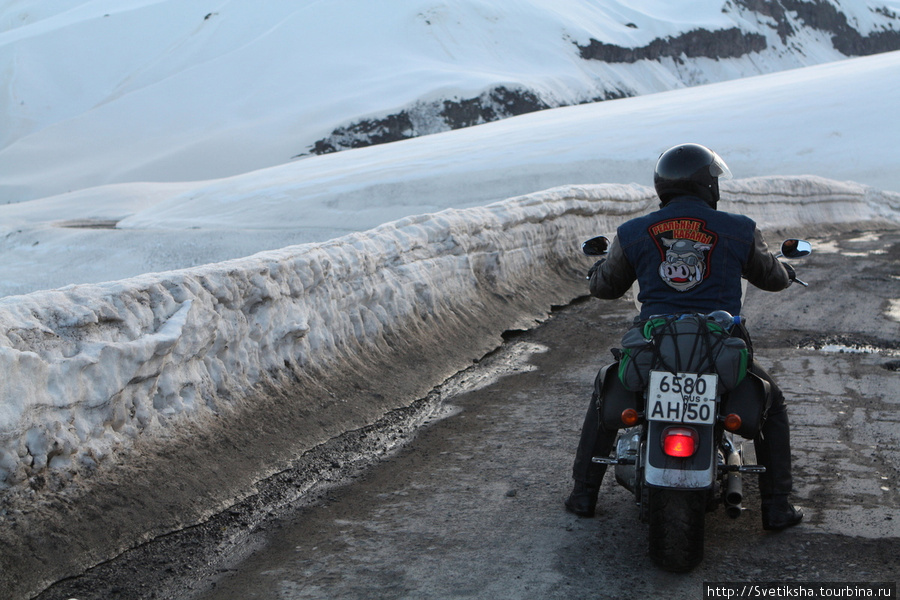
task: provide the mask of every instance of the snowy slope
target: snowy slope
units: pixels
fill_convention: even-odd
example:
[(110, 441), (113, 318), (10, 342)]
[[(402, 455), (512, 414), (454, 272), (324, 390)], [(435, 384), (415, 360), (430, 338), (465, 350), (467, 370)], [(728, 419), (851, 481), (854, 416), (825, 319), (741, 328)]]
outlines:
[[(751, 11), (744, 2), (575, 1), (411, 0), (390, 7), (358, 0), (293, 1), (105, 0), (62, 2), (7, 0), (0, 4), (0, 73), (4, 74), (4, 92), (0, 97), (0, 203), (16, 202), (109, 183), (197, 180), (228, 176), (288, 162), (339, 128), (409, 110), (414, 134), (446, 129), (438, 114), (445, 100), (464, 103), (498, 88), (525, 90), (541, 105), (557, 106), (610, 97), (643, 94), (843, 59), (828, 28), (806, 23), (836, 21), (831, 30), (863, 36), (900, 32), (899, 0), (860, 0), (815, 5), (793, 2), (798, 10)], [(581, 57), (593, 39), (618, 49), (644, 49), (656, 58), (610, 63)], [(710, 36), (671, 56), (665, 51), (687, 32), (710, 32)], [(737, 31), (736, 48), (714, 35)], [(800, 14), (810, 9), (823, 13), (816, 19)]]

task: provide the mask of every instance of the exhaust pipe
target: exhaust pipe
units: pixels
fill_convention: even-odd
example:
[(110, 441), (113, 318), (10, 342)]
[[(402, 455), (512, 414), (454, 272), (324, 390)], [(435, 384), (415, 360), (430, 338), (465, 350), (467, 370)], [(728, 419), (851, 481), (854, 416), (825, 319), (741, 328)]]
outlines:
[[(727, 515), (732, 518), (738, 518), (742, 511), (742, 477), (739, 471), (737, 469), (727, 472), (724, 500)], [(742, 463), (741, 455), (736, 451), (731, 451), (727, 457), (726, 464), (731, 467), (740, 467)]]

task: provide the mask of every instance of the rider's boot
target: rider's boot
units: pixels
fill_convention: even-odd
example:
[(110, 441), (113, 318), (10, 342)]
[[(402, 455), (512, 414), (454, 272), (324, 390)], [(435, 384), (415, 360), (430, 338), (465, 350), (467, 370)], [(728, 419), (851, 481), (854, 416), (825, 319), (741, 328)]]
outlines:
[(776, 494), (766, 497), (762, 499), (762, 522), (764, 530), (776, 531), (797, 525), (803, 520), (803, 511), (793, 506), (788, 500), (787, 495)]
[(579, 481), (576, 481), (574, 485), (573, 490), (569, 496), (565, 501), (565, 506), (566, 510), (579, 516), (589, 518), (594, 517), (600, 486), (599, 484), (592, 484)]

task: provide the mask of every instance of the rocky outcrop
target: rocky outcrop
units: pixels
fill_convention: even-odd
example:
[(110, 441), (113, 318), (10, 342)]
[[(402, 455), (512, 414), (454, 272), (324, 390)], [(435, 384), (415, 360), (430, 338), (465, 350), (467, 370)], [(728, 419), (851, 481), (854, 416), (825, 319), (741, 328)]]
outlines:
[(632, 63), (642, 60), (657, 60), (666, 57), (682, 61), (682, 56), (689, 59), (703, 57), (716, 59), (741, 57), (752, 52), (760, 52), (767, 47), (766, 37), (760, 34), (744, 32), (735, 27), (726, 30), (712, 31), (697, 29), (683, 34), (677, 37), (657, 39), (644, 47), (628, 48), (603, 43), (593, 39), (585, 46), (578, 45), (582, 59), (595, 60), (610, 63)]
[[(893, 29), (884, 29), (863, 35), (850, 24), (845, 14), (841, 12), (832, 4), (825, 0), (815, 0), (808, 2), (797, 0), (780, 0), (785, 8), (796, 13), (798, 19), (808, 27), (833, 34), (831, 40), (835, 48), (846, 56), (863, 56), (896, 50), (900, 49), (900, 31)], [(875, 9), (875, 12), (896, 21), (900, 20), (900, 16), (886, 8)]]
[(324, 154), (342, 150), (395, 141), (441, 131), (467, 127), (548, 108), (548, 104), (528, 90), (513, 90), (500, 86), (473, 98), (460, 100), (452, 99), (419, 104), (379, 119), (367, 119), (336, 129), (327, 137), (316, 142), (311, 149), (312, 154)]
[[(775, 31), (784, 45), (802, 27), (832, 34), (831, 40), (835, 49), (845, 56), (862, 56), (892, 51), (900, 49), (900, 30), (887, 28), (864, 35), (851, 25), (846, 15), (828, 0), (799, 0), (734, 0), (735, 6), (765, 18), (760, 21)], [(640, 60), (657, 60), (666, 57), (678, 60), (702, 57), (719, 59), (740, 57), (755, 52), (761, 52), (768, 47), (766, 37), (760, 33), (742, 31), (736, 28), (714, 31), (697, 29), (678, 36), (657, 39), (646, 46), (638, 48), (624, 48), (592, 40), (587, 46), (578, 45), (582, 58), (612, 63), (631, 63)], [(900, 21), (900, 16), (887, 8), (880, 8), (873, 11), (890, 20)]]
[[(835, 49), (846, 56), (862, 56), (892, 51), (900, 49), (900, 30), (887, 28), (864, 35), (851, 25), (846, 15), (828, 0), (778, 0), (734, 0), (736, 7), (765, 18), (759, 21), (776, 32), (784, 45), (802, 27), (833, 34), (831, 40)], [(678, 36), (657, 39), (646, 46), (638, 48), (624, 48), (592, 40), (585, 46), (578, 45), (582, 58), (614, 63), (630, 63), (639, 60), (657, 60), (664, 57), (678, 58), (737, 58), (753, 52), (761, 52), (768, 47), (766, 37), (760, 33), (742, 31), (736, 28), (714, 31), (697, 29)], [(900, 16), (887, 8), (879, 8), (872, 11), (890, 20), (900, 21)]]
[[(378, 119), (366, 119), (337, 128), (328, 136), (315, 142), (309, 150), (311, 154), (325, 154), (343, 150), (396, 141), (413, 137), (468, 127), (554, 107), (526, 88), (513, 89), (503, 86), (497, 86), (476, 97), (463, 99), (448, 99), (427, 103), (419, 103), (409, 108)], [(587, 101), (598, 101), (623, 97), (629, 94), (615, 89)]]
[[(791, 24), (790, 14), (795, 22), (809, 28), (832, 34), (831, 40), (835, 49), (847, 56), (863, 56), (892, 51), (900, 49), (900, 31), (886, 28), (863, 35), (851, 25), (844, 13), (840, 12), (834, 4), (825, 0), (782, 0), (773, 2), (768, 0), (734, 0), (736, 5), (774, 21), (773, 29), (777, 32), (784, 44), (792, 34), (796, 33), (797, 28)], [(900, 15), (885, 7), (871, 9), (875, 13), (893, 21), (900, 21)]]

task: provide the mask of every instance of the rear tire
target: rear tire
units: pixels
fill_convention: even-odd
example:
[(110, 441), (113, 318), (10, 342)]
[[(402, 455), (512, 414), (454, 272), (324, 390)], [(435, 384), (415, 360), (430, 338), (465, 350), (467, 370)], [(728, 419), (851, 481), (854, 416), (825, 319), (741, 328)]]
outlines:
[(696, 567), (703, 560), (705, 519), (708, 492), (704, 490), (693, 490), (689, 491), (651, 488), (649, 492), (649, 548), (651, 559), (663, 570), (675, 572), (686, 572)]

